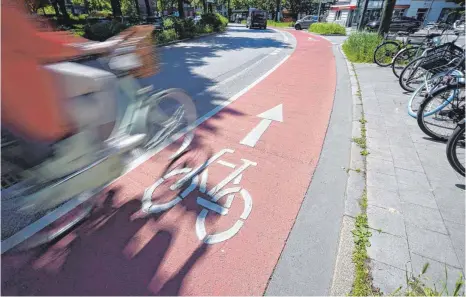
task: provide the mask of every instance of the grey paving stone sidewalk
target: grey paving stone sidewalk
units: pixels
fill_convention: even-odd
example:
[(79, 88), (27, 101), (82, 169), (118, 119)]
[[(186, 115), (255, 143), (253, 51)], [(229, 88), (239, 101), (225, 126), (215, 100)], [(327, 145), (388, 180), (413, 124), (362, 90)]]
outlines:
[(374, 229), (368, 253), (370, 257), (374, 282), (385, 294), (389, 294), (405, 283), (405, 274), (406, 270), (417, 275), (427, 261), (430, 265), (426, 275), (429, 282), (439, 288), (445, 281), (445, 269), (448, 274), (447, 283), (450, 294), (459, 275), (465, 269), (465, 205), (464, 178), (453, 170), (446, 159), (445, 144), (430, 140), (418, 127), (416, 120), (410, 117), (407, 112), (407, 105), (410, 95), (404, 93), (390, 69), (368, 64), (355, 64), (361, 89), (366, 120), (368, 149), (367, 166), (368, 219), (370, 227)]

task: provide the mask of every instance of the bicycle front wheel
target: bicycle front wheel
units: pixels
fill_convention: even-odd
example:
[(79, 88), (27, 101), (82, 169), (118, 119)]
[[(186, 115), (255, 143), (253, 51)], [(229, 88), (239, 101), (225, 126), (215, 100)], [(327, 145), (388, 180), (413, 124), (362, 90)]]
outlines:
[(437, 89), (427, 97), (421, 104), (417, 114), (417, 121), (421, 130), (429, 136), (438, 140), (447, 141), (452, 134), (457, 125), (458, 122), (464, 119), (464, 85), (460, 89), (455, 85), (448, 85)]
[(429, 73), (427, 71), (420, 67), (420, 65), (425, 57), (419, 57), (419, 58), (412, 60), (403, 70), (400, 75), (399, 79), (399, 83), (402, 88), (406, 91), (410, 92), (414, 92), (417, 88), (425, 82), (426, 74), (428, 77)]
[[(437, 74), (419, 86), (415, 91), (410, 98), (408, 105), (408, 113), (412, 118), (417, 118), (417, 112), (420, 106), (425, 99), (425, 98), (429, 93), (434, 91), (434, 87), (435, 88), (441, 87), (440, 83), (443, 78), (447, 73), (443, 72)], [(423, 116), (427, 116), (430, 114), (426, 114)]]
[(373, 57), (374, 63), (382, 67), (386, 67), (391, 65), (393, 58), (400, 49), (400, 45), (396, 42), (392, 41), (387, 41), (378, 46), (374, 52), (374, 56)]
[(404, 68), (417, 56), (418, 48), (414, 47), (410, 47), (412, 48), (405, 48), (400, 50), (395, 56), (391, 65), (392, 69), (392, 71), (398, 79), (400, 75)]
[(457, 127), (454, 131), (452, 135), (449, 139), (447, 143), (446, 151), (448, 160), (451, 166), (459, 173), (465, 177), (465, 124), (463, 120)]

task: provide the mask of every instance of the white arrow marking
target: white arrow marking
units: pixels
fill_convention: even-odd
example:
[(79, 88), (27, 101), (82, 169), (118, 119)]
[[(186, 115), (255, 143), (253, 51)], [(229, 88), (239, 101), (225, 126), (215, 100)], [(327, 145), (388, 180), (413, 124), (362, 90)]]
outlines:
[(283, 111), (282, 104), (280, 104), (275, 107), (265, 112), (258, 115), (258, 117), (262, 118), (261, 122), (249, 132), (247, 136), (239, 143), (245, 145), (252, 147), (254, 147), (262, 135), (273, 121), (283, 122)]

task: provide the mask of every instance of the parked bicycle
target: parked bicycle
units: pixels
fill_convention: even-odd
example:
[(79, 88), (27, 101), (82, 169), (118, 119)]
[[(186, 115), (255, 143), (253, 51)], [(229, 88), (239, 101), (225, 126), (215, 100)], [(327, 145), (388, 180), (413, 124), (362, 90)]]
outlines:
[(447, 143), (446, 152), (448, 161), (453, 168), (455, 170), (462, 175), (465, 176), (465, 120), (463, 119), (458, 125), (449, 139)]

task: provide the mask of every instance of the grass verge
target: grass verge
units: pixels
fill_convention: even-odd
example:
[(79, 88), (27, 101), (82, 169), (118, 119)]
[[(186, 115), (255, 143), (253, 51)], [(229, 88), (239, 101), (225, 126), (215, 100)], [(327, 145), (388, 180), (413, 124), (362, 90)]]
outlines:
[[(355, 272), (352, 289), (350, 293), (351, 296), (371, 296), (380, 295), (379, 290), (374, 288), (373, 289), (370, 273), (370, 269), (368, 264), (369, 258), (367, 252), (367, 247), (371, 245), (369, 240), (372, 234), (369, 229), (367, 213), (367, 204), (368, 206), (367, 191), (365, 187), (359, 201), (361, 212), (355, 217), (355, 227), (353, 231), (354, 250), (352, 256), (352, 260), (355, 266)], [(366, 133), (366, 121), (364, 117), (364, 113), (362, 113), (362, 117), (359, 121), (361, 126), (361, 133), (360, 137), (353, 137), (353, 141), (361, 148), (361, 155), (365, 156), (369, 153), (367, 152)], [(356, 94), (362, 104), (362, 94), (361, 94), (359, 82), (354, 65), (352, 65), (352, 70), (356, 78), (357, 88)]]
[(355, 266), (355, 274), (351, 296), (368, 296), (379, 295), (378, 291), (373, 289), (371, 281), (370, 272), (368, 265), (368, 259), (367, 248), (370, 244), (369, 239), (372, 234), (369, 230), (368, 220), (366, 212), (367, 208), (367, 192), (365, 188), (360, 200), (361, 212), (355, 219), (355, 228), (352, 232), (355, 245), (352, 259)]
[(382, 39), (377, 33), (359, 32), (354, 33), (350, 34), (343, 44), (342, 48), (349, 61), (353, 62), (362, 63), (373, 63), (373, 58), (374, 52), (377, 46), (381, 43)]
[(309, 28), (309, 32), (315, 33), (323, 35), (346, 35), (346, 28), (338, 24), (332, 23), (313, 23)]
[(294, 27), (294, 22), (277, 22), (270, 20), (267, 21), (267, 26), (277, 27), (282, 28)]

